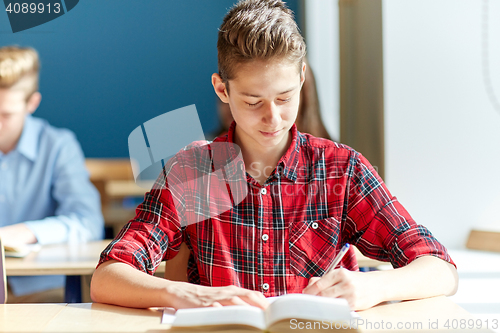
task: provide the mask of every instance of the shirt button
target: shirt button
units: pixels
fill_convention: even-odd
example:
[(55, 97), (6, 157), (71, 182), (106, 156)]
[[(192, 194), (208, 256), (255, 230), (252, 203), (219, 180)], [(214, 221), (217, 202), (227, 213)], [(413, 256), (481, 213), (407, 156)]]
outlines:
[(0, 203), (4, 202), (5, 200), (5, 196), (4, 195), (0, 195)]
[(1, 170), (7, 170), (7, 163), (5, 162), (1, 163), (0, 166)]
[(262, 236), (262, 240), (265, 241), (267, 241), (269, 238), (268, 234), (263, 234)]
[(266, 188), (262, 188), (260, 191), (260, 192), (262, 195), (266, 195), (267, 193), (267, 189)]
[(312, 229), (317, 229), (319, 225), (317, 224), (319, 223), (315, 222), (311, 224)]
[(269, 290), (269, 284), (268, 283), (264, 283), (262, 286), (263, 290), (265, 291)]

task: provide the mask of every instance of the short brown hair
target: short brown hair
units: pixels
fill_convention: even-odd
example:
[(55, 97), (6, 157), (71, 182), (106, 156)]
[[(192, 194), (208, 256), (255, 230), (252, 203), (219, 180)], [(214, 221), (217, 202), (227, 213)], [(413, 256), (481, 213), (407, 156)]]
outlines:
[(8, 46), (0, 48), (0, 88), (11, 88), (22, 81), (21, 88), (25, 90), (28, 98), (38, 90), (40, 64), (38, 54), (34, 48), (13, 46)]
[(218, 51), (218, 60), (219, 74), (228, 89), (227, 82), (235, 77), (234, 69), (237, 64), (257, 59), (265, 60), (274, 59), (286, 59), (292, 62), (296, 62), (300, 71), (303, 59), (306, 53), (306, 46), (304, 40), (299, 31), (292, 12), (282, 0), (245, 0), (239, 2), (227, 13), (219, 30), (217, 47)]

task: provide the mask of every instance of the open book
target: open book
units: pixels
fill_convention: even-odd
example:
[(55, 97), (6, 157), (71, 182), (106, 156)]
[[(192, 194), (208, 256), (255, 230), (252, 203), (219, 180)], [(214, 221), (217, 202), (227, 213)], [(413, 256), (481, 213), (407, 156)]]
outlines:
[(184, 309), (177, 310), (174, 317), (165, 309), (162, 323), (172, 323), (172, 330), (189, 331), (204, 331), (229, 330), (233, 331), (256, 330), (268, 332), (287, 332), (306, 329), (310, 332), (337, 329), (356, 332), (356, 319), (351, 315), (351, 311), (346, 300), (301, 294), (289, 294), (274, 298), (268, 308), (264, 311), (256, 307), (239, 305), (219, 307)]
[(38, 244), (19, 245), (7, 244), (4, 243), (5, 257), (12, 257), (21, 258), (26, 256), (32, 252), (36, 252), (39, 251), (41, 246)]

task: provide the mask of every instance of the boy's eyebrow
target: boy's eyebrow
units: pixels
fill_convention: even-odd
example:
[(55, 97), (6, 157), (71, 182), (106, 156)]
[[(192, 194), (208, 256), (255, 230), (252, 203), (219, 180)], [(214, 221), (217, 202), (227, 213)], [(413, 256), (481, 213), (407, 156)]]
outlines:
[[(250, 93), (242, 92), (240, 94), (245, 96), (258, 98), (262, 97), (259, 95), (255, 95)], [(298, 86), (297, 86), (290, 88), (282, 92), (278, 93), (278, 95), (280, 95), (285, 94), (294, 90), (297, 89)]]

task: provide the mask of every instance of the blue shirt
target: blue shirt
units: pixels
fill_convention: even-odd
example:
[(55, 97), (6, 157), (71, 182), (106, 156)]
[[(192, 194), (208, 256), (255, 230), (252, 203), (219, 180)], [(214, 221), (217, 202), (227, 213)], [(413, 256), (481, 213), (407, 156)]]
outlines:
[[(99, 193), (91, 183), (85, 166), (84, 155), (74, 134), (70, 130), (54, 128), (44, 120), (27, 115), (22, 134), (16, 148), (7, 154), (0, 153), (0, 227), (24, 222), (35, 235), (41, 245), (68, 242), (83, 242), (103, 238), (103, 218), (101, 212)], [(34, 277), (9, 278), (9, 284), (15, 294), (20, 295), (61, 286), (62, 278)], [(55, 283), (48, 283), (51, 279)]]

